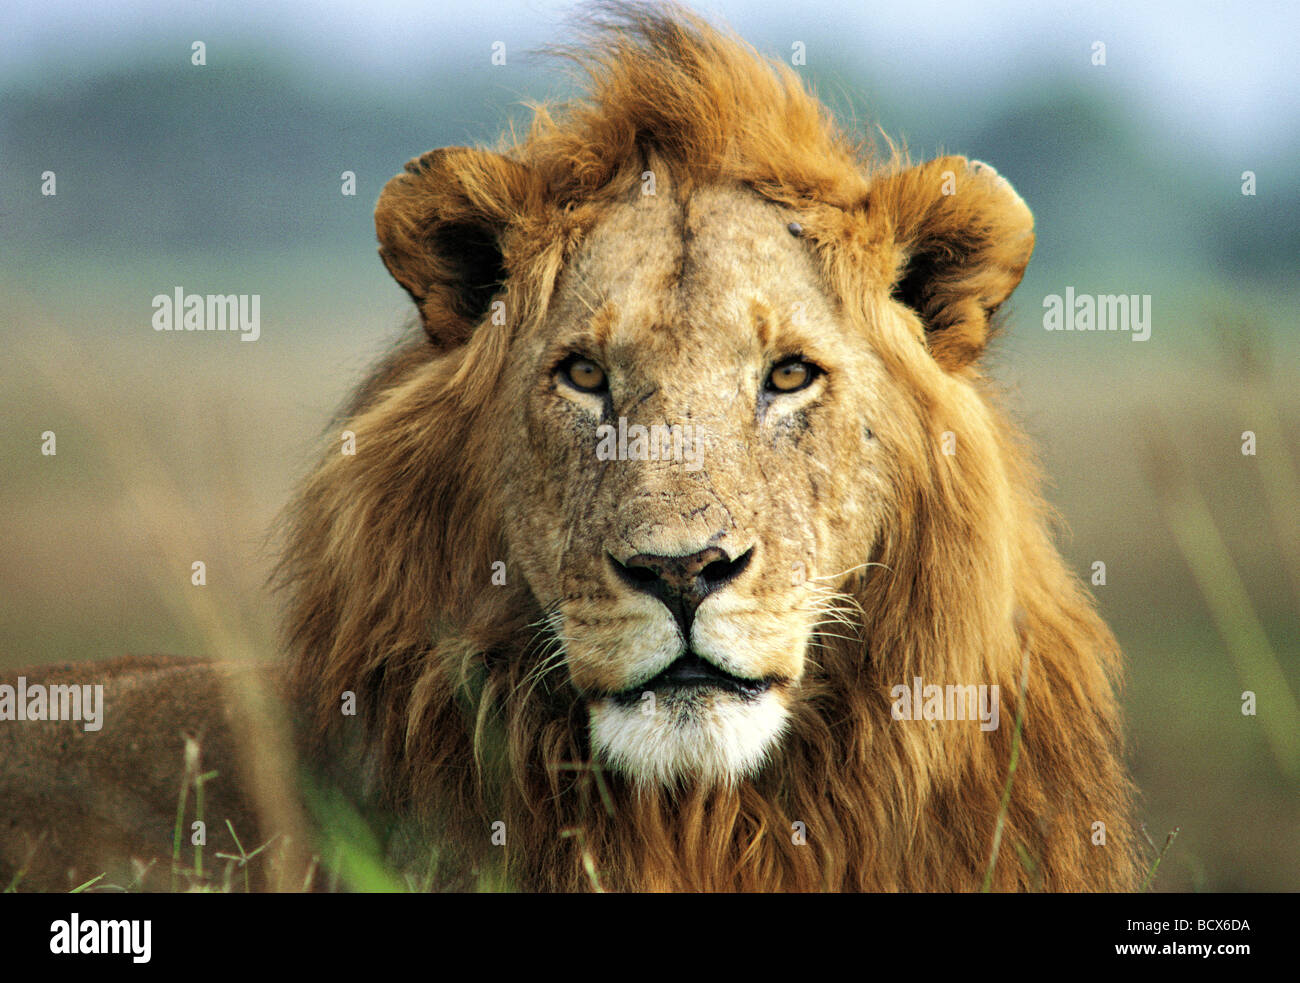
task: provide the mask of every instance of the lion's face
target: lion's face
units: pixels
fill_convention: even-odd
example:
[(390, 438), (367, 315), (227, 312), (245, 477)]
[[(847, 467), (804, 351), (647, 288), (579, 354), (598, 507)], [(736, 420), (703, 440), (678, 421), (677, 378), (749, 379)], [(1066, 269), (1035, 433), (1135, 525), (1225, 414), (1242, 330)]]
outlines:
[[(568, 150), (525, 162), (485, 151), (450, 148), (425, 154), (389, 183), (375, 211), (382, 258), (419, 306), (427, 335), (456, 368), (438, 411), (465, 422), (466, 459), (492, 458), (490, 477), (475, 467), (475, 500), (458, 506), (458, 517), (491, 512), (491, 532), (463, 531), (506, 543), (508, 569), (520, 572), (541, 616), (527, 671), (532, 680), (561, 667), (587, 710), (591, 748), (602, 761), (642, 785), (733, 783), (762, 769), (790, 725), (827, 635), (853, 635), (854, 576), (873, 563), (886, 570), (901, 531), (916, 527), (916, 489), (932, 479), (940, 498), (955, 480), (989, 480), (953, 471), (967, 458), (940, 458), (938, 441), (953, 419), (978, 420), (981, 405), (969, 371), (988, 338), (990, 316), (1018, 283), (1033, 246), (1032, 216), (1007, 182), (986, 166), (951, 156), (862, 179), (851, 166), (822, 181), (825, 199), (761, 181), (693, 175), (670, 187), (673, 167), (658, 168), (655, 194), (623, 168), (600, 195), (562, 194), (574, 171)], [(443, 507), (469, 493), (445, 474)], [(966, 447), (979, 448), (981, 427), (965, 428)]]
[(518, 439), (510, 452), (507, 530), (511, 567), (518, 566), (548, 617), (545, 627), (588, 709), (593, 749), (606, 764), (642, 783), (729, 783), (759, 770), (780, 737), (815, 649), (815, 630), (837, 617), (835, 588), (868, 556), (886, 498), (879, 435), (888, 380), (869, 343), (853, 333), (823, 285), (793, 213), (740, 187), (712, 186), (686, 196), (641, 194), (610, 209), (564, 271), (541, 329), (517, 339), (507, 391), (526, 393), (515, 409)]

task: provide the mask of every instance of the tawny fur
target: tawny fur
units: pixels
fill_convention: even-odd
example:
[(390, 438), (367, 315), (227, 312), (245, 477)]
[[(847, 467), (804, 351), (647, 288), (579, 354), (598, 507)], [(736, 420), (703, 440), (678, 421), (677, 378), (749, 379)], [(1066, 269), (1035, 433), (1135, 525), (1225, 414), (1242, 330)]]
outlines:
[[(518, 889), (747, 890), (977, 890), (986, 871), (1008, 767), (1023, 653), (1029, 657), (1022, 746), (993, 882), (995, 889), (1110, 890), (1134, 888), (1138, 861), (1116, 695), (1121, 661), (1113, 638), (1053, 546), (1038, 476), (1013, 424), (1000, 413), (979, 366), (994, 309), (1019, 282), (1033, 242), (1029, 211), (999, 178), (953, 156), (912, 168), (899, 158), (880, 165), (843, 137), (793, 73), (687, 15), (622, 10), (593, 34), (588, 98), (556, 111), (540, 109), (528, 137), (497, 152), (451, 149), (424, 155), (388, 186), (376, 212), (385, 263), (418, 303), (424, 330), (375, 373), (345, 417), (359, 448), (356, 460), (330, 453), (299, 495), (283, 571), (295, 689), (328, 746), (362, 745), (386, 804), (416, 816), (445, 842), (462, 882), (494, 868)], [(502, 517), (529, 504), (504, 500), (500, 478), (511, 404), (524, 396), (505, 389), (515, 333), (538, 329), (567, 262), (615, 201), (627, 199), (649, 158), (661, 162), (676, 189), (735, 183), (799, 214), (822, 278), (850, 324), (876, 323), (875, 347), (895, 386), (897, 413), (925, 426), (894, 433), (887, 518), (868, 567), (838, 585), (862, 606), (861, 641), (823, 637), (792, 709), (792, 724), (768, 768), (731, 789), (638, 791), (591, 765), (584, 710), (560, 666), (540, 674), (536, 623), (544, 612), (517, 576), (507, 588), (487, 585), (490, 562), (511, 554)], [(1005, 719), (992, 735), (968, 726), (906, 726), (890, 719), (890, 686), (914, 678), (999, 684)], [(483, 276), (492, 256), (438, 245), (478, 226), (494, 230), (501, 282), (467, 292), (466, 276)], [(485, 311), (492, 291), (511, 308), (509, 325), (495, 325)], [(891, 286), (916, 317), (882, 317)], [(338, 715), (343, 691), (360, 695), (360, 723)], [(970, 184), (953, 197), (938, 193), (947, 170)], [(939, 453), (940, 433), (953, 430), (961, 441), (955, 458)], [(495, 820), (505, 821), (505, 846), (490, 843)], [(1106, 824), (1105, 846), (1093, 842), (1097, 822)]]

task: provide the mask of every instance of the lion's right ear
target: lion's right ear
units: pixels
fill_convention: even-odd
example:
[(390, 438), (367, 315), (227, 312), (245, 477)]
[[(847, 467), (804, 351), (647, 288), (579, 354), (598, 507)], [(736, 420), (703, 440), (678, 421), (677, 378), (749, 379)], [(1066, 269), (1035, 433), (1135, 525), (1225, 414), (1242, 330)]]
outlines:
[(463, 343), (489, 307), (491, 299), (507, 280), (508, 272), (502, 242), (506, 230), (528, 200), (534, 183), (527, 167), (500, 154), (469, 148), (445, 148), (431, 151), (407, 163), (404, 172), (387, 182), (376, 205), (375, 218), (381, 258), (392, 275), (411, 295), (419, 309), (426, 333), (434, 344), (447, 348)]

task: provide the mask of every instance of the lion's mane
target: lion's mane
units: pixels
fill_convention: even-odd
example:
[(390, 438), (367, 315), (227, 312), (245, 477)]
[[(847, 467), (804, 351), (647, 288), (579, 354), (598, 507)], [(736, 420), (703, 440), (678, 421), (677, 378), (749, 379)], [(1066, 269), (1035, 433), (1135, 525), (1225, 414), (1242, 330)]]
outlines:
[[(324, 755), (356, 753), (381, 801), (439, 844), (443, 884), (463, 885), (494, 871), (519, 889), (976, 890), (985, 876), (1012, 757), (1013, 720), (986, 734), (975, 727), (898, 725), (890, 716), (890, 687), (900, 683), (979, 679), (1000, 684), (1007, 718), (1015, 714), (1023, 664), (1028, 666), (1020, 749), (992, 882), (994, 889), (1107, 890), (1132, 888), (1138, 863), (1115, 691), (1120, 667), (1116, 643), (1051, 542), (1051, 521), (1030, 456), (973, 367), (963, 369), (971, 385), (940, 388), (885, 350), (890, 370), (908, 379), (925, 419), (962, 433), (960, 470), (922, 443), (902, 449), (910, 473), (894, 490), (893, 523), (875, 561), (849, 585), (865, 614), (860, 641), (823, 638), (780, 752), (758, 777), (730, 789), (641, 792), (591, 764), (585, 712), (569, 688), (563, 664), (546, 663), (538, 609), (524, 584), (492, 585), (491, 563), (507, 556), (500, 516), (529, 504), (504, 500), (497, 481), (506, 405), (522, 396), (502, 389), (511, 329), (477, 316), (456, 293), (431, 288), (422, 306), (427, 331), (406, 342), (376, 370), (344, 415), (358, 453), (341, 456), (335, 442), (297, 497), (282, 568), (295, 687)], [(557, 109), (539, 108), (531, 131), (504, 154), (535, 173), (546, 192), (511, 214), (501, 242), (505, 292), (518, 319), (541, 318), (563, 264), (614, 188), (630, 186), (646, 146), (690, 181), (737, 180), (778, 201), (821, 210), (823, 234), (814, 246), (827, 282), (852, 318), (867, 279), (897, 274), (865, 236), (873, 215), (905, 212), (906, 182), (874, 182), (882, 167), (839, 134), (828, 114), (792, 73), (686, 14), (615, 8), (576, 56), (591, 72), (587, 96)], [(510, 177), (463, 173), (467, 209), (492, 210), (491, 191)], [(976, 344), (956, 322), (933, 341), (940, 362)], [(338, 712), (344, 691), (358, 694), (358, 717)], [(972, 237), (969, 250), (997, 251), (996, 239)]]

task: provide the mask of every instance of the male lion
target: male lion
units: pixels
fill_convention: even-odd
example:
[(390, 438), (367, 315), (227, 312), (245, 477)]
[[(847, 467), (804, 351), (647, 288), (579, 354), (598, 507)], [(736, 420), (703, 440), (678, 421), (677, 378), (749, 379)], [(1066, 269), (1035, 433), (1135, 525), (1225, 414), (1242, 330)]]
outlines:
[[(592, 30), (587, 96), (556, 111), (539, 110), (529, 136), (503, 152), (452, 147), (421, 155), (385, 187), (375, 213), (382, 260), (417, 304), (422, 326), (364, 385), (345, 416), (357, 453), (329, 452), (296, 500), (280, 579), (288, 594), (289, 694), (317, 760), (354, 775), (363, 794), (418, 832), (403, 849), (440, 848), (439, 882), (455, 886), (493, 873), (513, 888), (547, 890), (979, 890), (989, 872), (994, 889), (1108, 890), (1133, 888), (1138, 864), (1115, 692), (1121, 662), (1113, 639), (1053, 546), (1038, 480), (1018, 433), (997, 408), (980, 365), (996, 312), (1021, 279), (1034, 244), (1030, 209), (992, 168), (951, 155), (920, 165), (876, 161), (847, 140), (794, 74), (686, 13), (619, 7)], [(216, 682), (194, 683), (192, 716), (217, 716)], [(175, 718), (138, 725), (174, 735)]]

